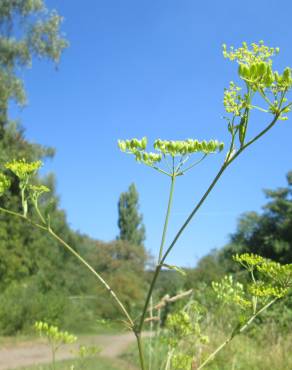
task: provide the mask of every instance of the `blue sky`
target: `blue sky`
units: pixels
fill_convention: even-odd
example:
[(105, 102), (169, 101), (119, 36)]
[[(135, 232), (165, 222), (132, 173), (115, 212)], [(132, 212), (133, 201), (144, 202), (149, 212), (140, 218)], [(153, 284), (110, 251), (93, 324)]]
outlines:
[[(101, 240), (113, 240), (117, 234), (117, 203), (119, 194), (127, 189), (131, 182), (135, 182), (140, 196), (140, 204), (147, 232), (146, 246), (154, 254), (159, 245), (170, 180), (150, 169), (138, 164), (130, 157), (118, 151), (116, 143), (118, 138), (140, 137), (174, 139), (194, 138), (203, 139), (215, 138), (228, 142), (228, 136), (223, 114), (223, 90), (232, 79), (236, 79), (236, 66), (222, 58), (221, 43), (237, 46), (243, 41), (252, 42), (262, 40), (272, 46), (280, 46), (281, 52), (274, 63), (279, 69), (292, 64), (291, 1), (254, 1), (236, 2), (232, 1), (156, 0), (101, 0), (65, 1), (47, 0), (48, 7), (57, 9), (64, 17), (63, 30), (70, 42), (57, 71), (49, 63), (35, 61), (32, 69), (24, 73), (29, 102), (27, 107), (13, 112), (22, 122), (26, 130), (26, 137), (33, 141), (56, 148), (56, 157), (45, 164), (45, 171), (54, 171), (57, 179), (57, 191), (60, 196), (62, 208), (66, 210), (70, 225), (75, 229)], [(235, 230), (237, 219), (241, 213), (252, 210), (259, 210), (265, 201), (262, 189), (285, 185), (285, 174), (292, 169), (291, 156), (292, 119), (278, 123), (270, 134), (247, 151), (228, 170), (177, 245), (168, 262), (191, 267), (213, 248), (220, 247), (228, 241), (228, 235)], [(224, 158), (224, 153), (209, 158), (193, 171), (177, 182), (168, 242), (173, 236), (211, 180)], [(252, 124), (253, 133), (262, 126), (257, 117)]]

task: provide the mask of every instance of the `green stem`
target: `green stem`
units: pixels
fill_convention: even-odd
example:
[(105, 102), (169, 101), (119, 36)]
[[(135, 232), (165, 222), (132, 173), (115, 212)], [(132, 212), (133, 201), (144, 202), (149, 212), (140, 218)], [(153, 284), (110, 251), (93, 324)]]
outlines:
[(177, 176), (182, 175), (191, 169), (195, 166), (199, 164), (201, 162), (206, 158), (208, 154), (204, 154), (202, 157), (202, 158), (195, 162), (191, 165), (185, 169), (181, 170), (183, 171), (177, 172)]
[(139, 354), (139, 358), (141, 367), (141, 370), (146, 370), (145, 362), (144, 359), (144, 355), (143, 346), (141, 338), (141, 333), (137, 333), (139, 332), (135, 333), (138, 347)]
[(229, 163), (225, 162), (220, 169), (216, 176), (207, 190), (203, 196), (190, 214), (182, 226), (179, 230), (172, 242), (162, 257), (160, 261), (161, 264), (163, 264), (169, 254), (179, 238), (192, 219), (206, 199), (213, 188), (227, 167)]
[(208, 356), (206, 360), (199, 366), (197, 370), (199, 370), (206, 366), (210, 361), (214, 359), (214, 358), (227, 344), (231, 342), (234, 337), (240, 334), (245, 330), (246, 330), (249, 325), (254, 321), (254, 319), (269, 307), (275, 302), (279, 299), (278, 298), (274, 298), (274, 299), (264, 306), (257, 312), (251, 316), (248, 320), (240, 329), (236, 330), (233, 331), (229, 338), (228, 338)]
[(52, 369), (55, 370), (56, 368), (56, 349), (54, 343), (50, 344), (52, 345)]
[(164, 244), (165, 244), (165, 240), (168, 226), (170, 213), (172, 204), (174, 189), (175, 181), (176, 177), (177, 176), (173, 175), (171, 177), (171, 185), (170, 190), (168, 203), (163, 230), (163, 232), (160, 246), (159, 253), (158, 264), (159, 264), (162, 257)]
[(26, 217), (22, 214), (0, 207), (0, 211), (7, 214), (11, 215), (15, 217), (17, 217), (31, 224), (32, 225), (45, 231), (47, 231), (47, 227), (44, 226), (34, 222)]
[(159, 275), (162, 265), (160, 264), (158, 265), (157, 265), (154, 273), (153, 278), (150, 285), (147, 295), (143, 309), (142, 315), (141, 315), (137, 330), (138, 333), (141, 333), (143, 328), (144, 323), (147, 311), (149, 305), (156, 281)]
[(46, 225), (46, 223), (45, 219), (42, 214), (38, 206), (38, 200), (36, 199), (34, 203), (35, 209), (39, 217), (44, 225)]
[(158, 262), (154, 274), (146, 299), (143, 309), (142, 315), (141, 315), (137, 330), (137, 333), (141, 333), (143, 328), (144, 323), (147, 311), (152, 295), (153, 289), (162, 266), (160, 262), (163, 252), (168, 225), (172, 202), (175, 182), (176, 175), (172, 174), (171, 179), (171, 184), (168, 203), (166, 215), (164, 225), (161, 243), (160, 246)]

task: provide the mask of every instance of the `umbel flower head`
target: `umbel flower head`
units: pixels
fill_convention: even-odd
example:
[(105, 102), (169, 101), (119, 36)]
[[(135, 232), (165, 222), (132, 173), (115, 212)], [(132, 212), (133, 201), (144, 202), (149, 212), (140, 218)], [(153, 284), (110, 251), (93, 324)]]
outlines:
[(20, 160), (15, 160), (11, 162), (9, 162), (5, 164), (5, 168), (6, 168), (13, 172), (20, 180), (24, 180), (31, 176), (35, 174), (40, 167), (42, 166), (42, 161), (26, 162), (25, 158)]
[[(170, 140), (166, 140), (158, 139), (154, 141), (153, 146), (155, 152), (150, 152), (146, 151), (148, 141), (146, 137), (144, 137), (140, 140), (136, 139), (136, 138), (128, 140), (118, 140), (118, 145), (121, 151), (133, 155), (137, 161), (159, 170), (158, 163), (163, 160), (167, 161), (167, 157), (172, 158), (173, 164), (173, 174), (183, 174), (185, 171), (183, 166), (189, 159), (192, 154), (201, 153), (205, 157), (210, 154), (222, 151), (225, 144), (216, 140), (203, 141), (199, 141), (195, 139), (177, 140), (178, 141)], [(176, 165), (175, 164), (175, 159), (177, 160)], [(162, 171), (167, 174), (169, 173)]]
[[(237, 49), (232, 46), (228, 49), (224, 43), (223, 48), (223, 56), (231, 61), (237, 62), (239, 79), (244, 83), (243, 87), (231, 82), (229, 88), (225, 89), (223, 102), (225, 110), (228, 114), (225, 118), (228, 122), (228, 129), (232, 136), (234, 144), (237, 136), (241, 148), (246, 144), (250, 115), (251, 111), (255, 109), (267, 113), (273, 114), (275, 120), (286, 120), (288, 116), (284, 115), (289, 112), (291, 108), (291, 104), (287, 103), (287, 95), (292, 86), (292, 73), (290, 67), (286, 67), (281, 74), (273, 68), (273, 57), (279, 53), (279, 48), (267, 47), (262, 40), (258, 43), (252, 43), (250, 46), (245, 42)], [(256, 96), (256, 104), (254, 102)]]

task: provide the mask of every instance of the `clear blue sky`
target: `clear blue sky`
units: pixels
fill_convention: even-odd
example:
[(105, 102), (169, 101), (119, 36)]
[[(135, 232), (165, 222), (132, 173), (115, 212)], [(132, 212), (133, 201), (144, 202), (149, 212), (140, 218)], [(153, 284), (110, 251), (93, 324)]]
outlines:
[[(225, 121), (221, 119), (223, 90), (236, 75), (236, 66), (222, 58), (221, 43), (238, 46), (242, 41), (252, 42), (263, 39), (268, 45), (280, 47), (281, 52), (274, 63), (280, 68), (292, 64), (291, 1), (247, 1), (141, 0), (99, 0), (67, 1), (47, 0), (48, 7), (57, 9), (65, 18), (63, 26), (71, 45), (65, 52), (57, 72), (47, 62), (34, 62), (33, 68), (24, 74), (30, 104), (25, 109), (13, 112), (24, 123), (27, 138), (39, 143), (55, 147), (57, 152), (54, 160), (46, 162), (45, 169), (56, 173), (57, 191), (60, 196), (62, 208), (66, 210), (70, 225), (81, 232), (102, 240), (113, 240), (117, 234), (117, 201), (120, 193), (135, 181), (140, 196), (140, 202), (147, 233), (146, 247), (154, 253), (159, 244), (169, 185), (167, 178), (146, 167), (136, 164), (132, 158), (119, 152), (116, 143), (118, 138), (138, 137), (180, 139), (191, 137), (202, 139), (216, 138), (229, 141)], [(169, 262), (192, 267), (200, 257), (216, 247), (220, 247), (228, 241), (228, 235), (235, 230), (237, 219), (242, 212), (260, 209), (265, 201), (262, 189), (285, 185), (285, 174), (292, 169), (292, 119), (278, 123), (272, 132), (243, 155), (228, 170), (170, 256)], [(225, 155), (221, 154), (210, 158), (188, 175), (178, 180), (168, 240), (170, 240), (214, 175)], [(255, 131), (261, 124), (256, 120), (252, 124)]]

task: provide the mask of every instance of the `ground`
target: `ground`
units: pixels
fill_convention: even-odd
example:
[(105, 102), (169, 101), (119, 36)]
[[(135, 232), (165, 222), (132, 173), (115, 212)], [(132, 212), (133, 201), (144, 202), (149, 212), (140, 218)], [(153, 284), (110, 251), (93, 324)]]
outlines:
[[(37, 364), (49, 363), (51, 360), (51, 354), (49, 346), (47, 345), (45, 341), (34, 341), (27, 341), (16, 344), (8, 343), (6, 345), (2, 345), (0, 349), (0, 370), (16, 369), (22, 366), (27, 366)], [(135, 339), (134, 335), (131, 332), (118, 335), (107, 335), (85, 336), (79, 339), (77, 344), (64, 346), (59, 349), (57, 356), (58, 360), (70, 359), (75, 357), (74, 350), (78, 348), (80, 344), (89, 345), (94, 345), (101, 348), (100, 356), (106, 358), (115, 359), (119, 357)], [(128, 365), (127, 365), (128, 370), (135, 370)], [(120, 360), (122, 366), (122, 360)]]

